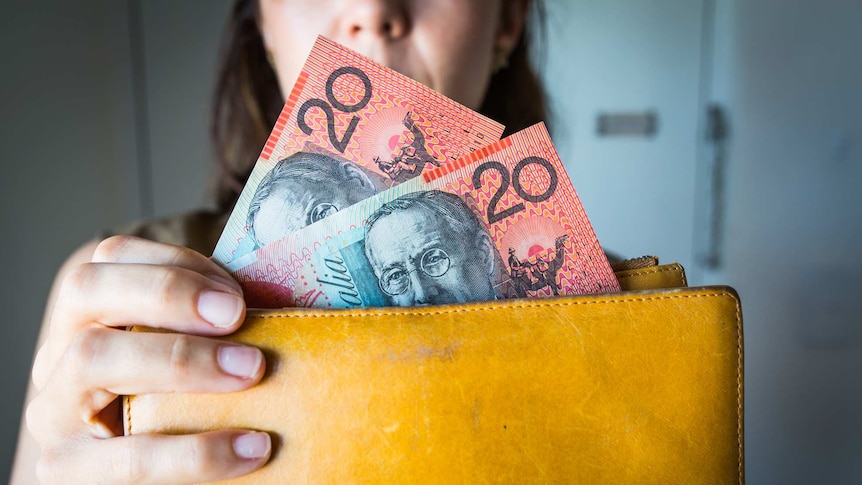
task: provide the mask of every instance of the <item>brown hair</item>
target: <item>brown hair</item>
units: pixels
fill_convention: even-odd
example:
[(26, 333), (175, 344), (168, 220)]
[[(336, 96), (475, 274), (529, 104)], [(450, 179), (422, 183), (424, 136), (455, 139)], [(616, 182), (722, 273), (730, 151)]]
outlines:
[[(258, 22), (260, 12), (258, 0), (237, 0), (232, 8), (222, 41), (220, 63), (215, 91), (210, 130), (215, 153), (219, 164), (215, 182), (215, 199), (218, 209), (226, 211), (235, 203), (282, 108), (284, 102), (275, 73), (268, 61)], [(487, 93), (479, 112), (505, 125), (507, 135), (546, 119), (547, 110), (545, 93), (530, 61), (531, 39), (543, 33), (544, 12), (542, 0), (532, 0), (533, 18), (508, 59), (508, 67), (501, 69), (492, 76)], [(529, 32), (533, 27), (538, 32)]]

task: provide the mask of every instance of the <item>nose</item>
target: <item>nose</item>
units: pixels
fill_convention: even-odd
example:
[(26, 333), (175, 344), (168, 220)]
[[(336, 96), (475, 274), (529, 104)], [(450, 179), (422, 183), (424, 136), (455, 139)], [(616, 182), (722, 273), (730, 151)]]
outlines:
[(410, 27), (408, 14), (402, 0), (348, 0), (343, 15), (344, 20), (343, 25), (344, 33), (350, 38), (355, 40), (361, 37), (368, 37), (386, 40), (395, 40), (404, 36), (408, 33)]
[(411, 274), (411, 286), (413, 293), (413, 297), (415, 305), (428, 305), (436, 302), (440, 293), (438, 285), (423, 275), (422, 276), (420, 271), (413, 271)]

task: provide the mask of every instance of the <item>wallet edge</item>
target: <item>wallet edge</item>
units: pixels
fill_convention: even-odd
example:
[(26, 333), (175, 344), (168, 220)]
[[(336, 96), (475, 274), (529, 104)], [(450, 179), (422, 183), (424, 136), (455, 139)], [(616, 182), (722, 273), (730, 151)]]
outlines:
[[(266, 318), (297, 318), (376, 317), (388, 315), (428, 315), (496, 310), (505, 307), (524, 308), (557, 307), (590, 304), (610, 304), (637, 301), (643, 301), (685, 298), (728, 298), (734, 302), (736, 317), (737, 347), (737, 414), (738, 484), (744, 484), (744, 344), (741, 302), (737, 291), (729, 286), (720, 285), (716, 286), (688, 287), (669, 289), (641, 290), (592, 295), (569, 296), (540, 299), (519, 299), (430, 307), (426, 310), (419, 307), (400, 307), (366, 308), (360, 313), (341, 310), (299, 309), (293, 308), (278, 310), (262, 310), (250, 309), (245, 317)], [(135, 396), (123, 396), (123, 428), (126, 436), (133, 434), (132, 415), (132, 406)], [(134, 327), (130, 331), (149, 331), (145, 328)]]

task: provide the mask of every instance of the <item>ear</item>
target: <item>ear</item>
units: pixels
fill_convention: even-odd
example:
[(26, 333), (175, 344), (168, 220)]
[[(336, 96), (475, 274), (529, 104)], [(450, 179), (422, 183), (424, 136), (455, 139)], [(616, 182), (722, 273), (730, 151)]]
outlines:
[(477, 256), (481, 264), (481, 267), (486, 268), (488, 276), (493, 276), (495, 272), (496, 260), (495, 256), (496, 248), (489, 234), (485, 230), (481, 230), (476, 234), (475, 247), (477, 251)]
[(531, 4), (531, 0), (503, 0), (502, 5), (500, 23), (495, 40), (495, 48), (508, 56), (513, 51), (521, 37), (524, 30), (527, 17)]
[(264, 29), (262, 24), (258, 23), (259, 28), (265, 51), (269, 53), (272, 51), (272, 45), (271, 36), (268, 29)]
[(266, 51), (269, 52), (272, 50), (272, 38), (270, 30), (264, 19), (270, 16), (264, 14), (264, 10), (270, 8), (268, 2), (256, 0), (254, 0), (259, 2), (256, 11), (256, 17), (255, 21)]
[(377, 190), (371, 180), (364, 171), (351, 163), (342, 163), (341, 168), (344, 180), (349, 181), (357, 185), (358, 187), (365, 188), (372, 190)]

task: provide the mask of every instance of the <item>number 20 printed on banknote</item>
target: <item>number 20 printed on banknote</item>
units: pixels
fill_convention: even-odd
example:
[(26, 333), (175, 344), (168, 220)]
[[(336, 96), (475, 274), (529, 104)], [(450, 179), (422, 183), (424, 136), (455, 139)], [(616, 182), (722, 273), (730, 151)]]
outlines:
[(323, 219), (364, 199), (420, 175), (426, 170), (441, 166), (499, 139), (504, 127), (417, 82), (324, 38), (319, 36), (234, 209), (214, 252), (214, 259), (231, 269), (236, 260), (305, 226)]
[(619, 291), (618, 283), (543, 124), (538, 124), (453, 162), (425, 172), (423, 176), (387, 190), (247, 256), (234, 275), (243, 286), (249, 306), (269, 308), (295, 306), (346, 308), (369, 306), (405, 306), (486, 301), (500, 298), (533, 297)]

